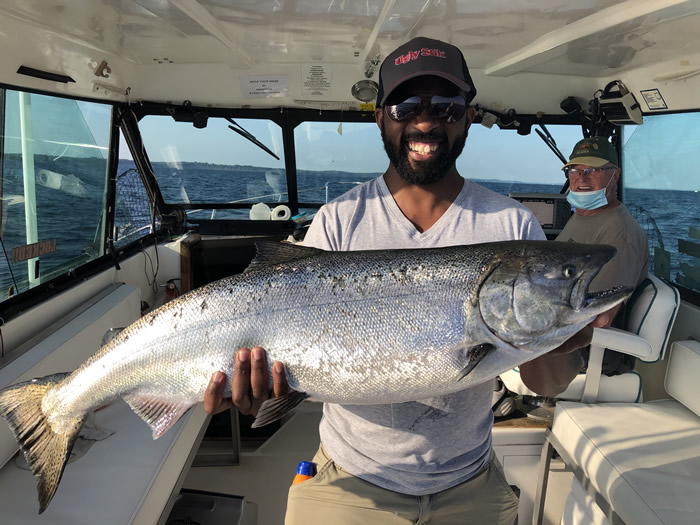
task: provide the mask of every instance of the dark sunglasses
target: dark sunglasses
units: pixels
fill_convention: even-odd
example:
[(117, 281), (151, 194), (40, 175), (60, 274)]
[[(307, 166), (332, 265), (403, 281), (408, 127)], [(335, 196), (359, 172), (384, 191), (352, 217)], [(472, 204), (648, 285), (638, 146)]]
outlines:
[(460, 120), (465, 114), (467, 110), (466, 100), (460, 95), (450, 97), (435, 95), (431, 97), (412, 96), (397, 104), (385, 106), (385, 112), (394, 121), (399, 122), (411, 119), (417, 115), (424, 100), (429, 101), (429, 108), (432, 114), (437, 118), (442, 119), (446, 119), (449, 124)]

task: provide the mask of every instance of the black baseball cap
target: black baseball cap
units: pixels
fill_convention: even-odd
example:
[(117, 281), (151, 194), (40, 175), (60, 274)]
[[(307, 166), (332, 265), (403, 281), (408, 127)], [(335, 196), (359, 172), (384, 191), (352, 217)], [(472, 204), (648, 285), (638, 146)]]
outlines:
[(380, 67), (378, 92), (376, 106), (382, 107), (389, 95), (400, 85), (406, 81), (419, 76), (430, 75), (441, 77), (451, 82), (465, 92), (467, 104), (476, 96), (476, 90), (468, 70), (466, 62), (462, 53), (457, 47), (441, 41), (423, 37), (417, 37), (402, 45), (387, 56)]

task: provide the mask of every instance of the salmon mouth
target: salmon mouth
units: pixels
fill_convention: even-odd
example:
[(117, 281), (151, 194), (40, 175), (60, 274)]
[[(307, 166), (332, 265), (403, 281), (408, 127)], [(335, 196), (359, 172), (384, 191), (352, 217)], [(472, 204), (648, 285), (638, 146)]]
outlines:
[(611, 289), (595, 292), (590, 292), (586, 293), (584, 299), (582, 307), (583, 309), (602, 303), (607, 303), (617, 301), (622, 296), (628, 295), (632, 292), (632, 288), (625, 286), (618, 286)]
[(628, 291), (625, 287), (620, 286), (608, 290), (597, 292), (589, 292), (590, 285), (594, 279), (599, 273), (604, 265), (614, 257), (617, 251), (613, 246), (606, 246), (605, 249), (599, 249), (596, 253), (592, 252), (586, 255), (586, 267), (572, 288), (569, 299), (570, 308), (578, 312), (601, 303), (613, 303), (622, 295)]
[(605, 311), (607, 308), (611, 308), (616, 304), (630, 295), (633, 289), (626, 286), (617, 286), (610, 289), (594, 292), (588, 292), (588, 286), (598, 272), (596, 272), (591, 275), (585, 275), (580, 278), (574, 287), (570, 299), (570, 305), (572, 309), (578, 312), (591, 309), (595, 309), (601, 312)]

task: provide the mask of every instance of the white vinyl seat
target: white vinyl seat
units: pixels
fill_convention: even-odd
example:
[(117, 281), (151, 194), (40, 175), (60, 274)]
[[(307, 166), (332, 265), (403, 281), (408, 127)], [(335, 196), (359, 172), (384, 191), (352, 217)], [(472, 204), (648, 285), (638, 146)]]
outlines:
[[(627, 318), (624, 330), (614, 328), (594, 329), (587, 370), (578, 375), (557, 399), (590, 402), (638, 402), (642, 400), (642, 389), (641, 378), (637, 372), (633, 371), (614, 376), (607, 376), (602, 373), (603, 354), (606, 348), (631, 355), (645, 362), (655, 362), (663, 358), (671, 329), (676, 316), (680, 299), (678, 291), (673, 287), (650, 273), (645, 280), (637, 288), (627, 304)], [(507, 389), (516, 394), (538, 396), (526, 387), (520, 378), (519, 370), (515, 368), (506, 372), (500, 376)]]
[(690, 340), (672, 343), (664, 388), (672, 398), (644, 403), (621, 403), (591, 404), (572, 402), (557, 403), (552, 429), (546, 432), (533, 523), (541, 523), (549, 464), (554, 449), (574, 474), (573, 487), (564, 508), (561, 525), (623, 523), (637, 525), (687, 525), (700, 523), (700, 402), (696, 386), (700, 371), (700, 342)]

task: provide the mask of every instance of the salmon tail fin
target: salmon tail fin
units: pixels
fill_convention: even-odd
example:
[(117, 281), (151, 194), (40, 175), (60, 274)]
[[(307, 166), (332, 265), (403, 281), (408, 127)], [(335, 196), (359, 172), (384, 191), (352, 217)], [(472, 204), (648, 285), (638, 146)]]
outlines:
[(63, 380), (69, 374), (56, 374), (13, 385), (0, 392), (0, 415), (6, 419), (37, 481), (37, 488), (40, 507), (39, 514), (43, 513), (54, 496), (83, 422), (84, 418), (76, 419), (64, 433), (58, 433), (53, 430), (42, 410), (42, 400), (47, 391)]

